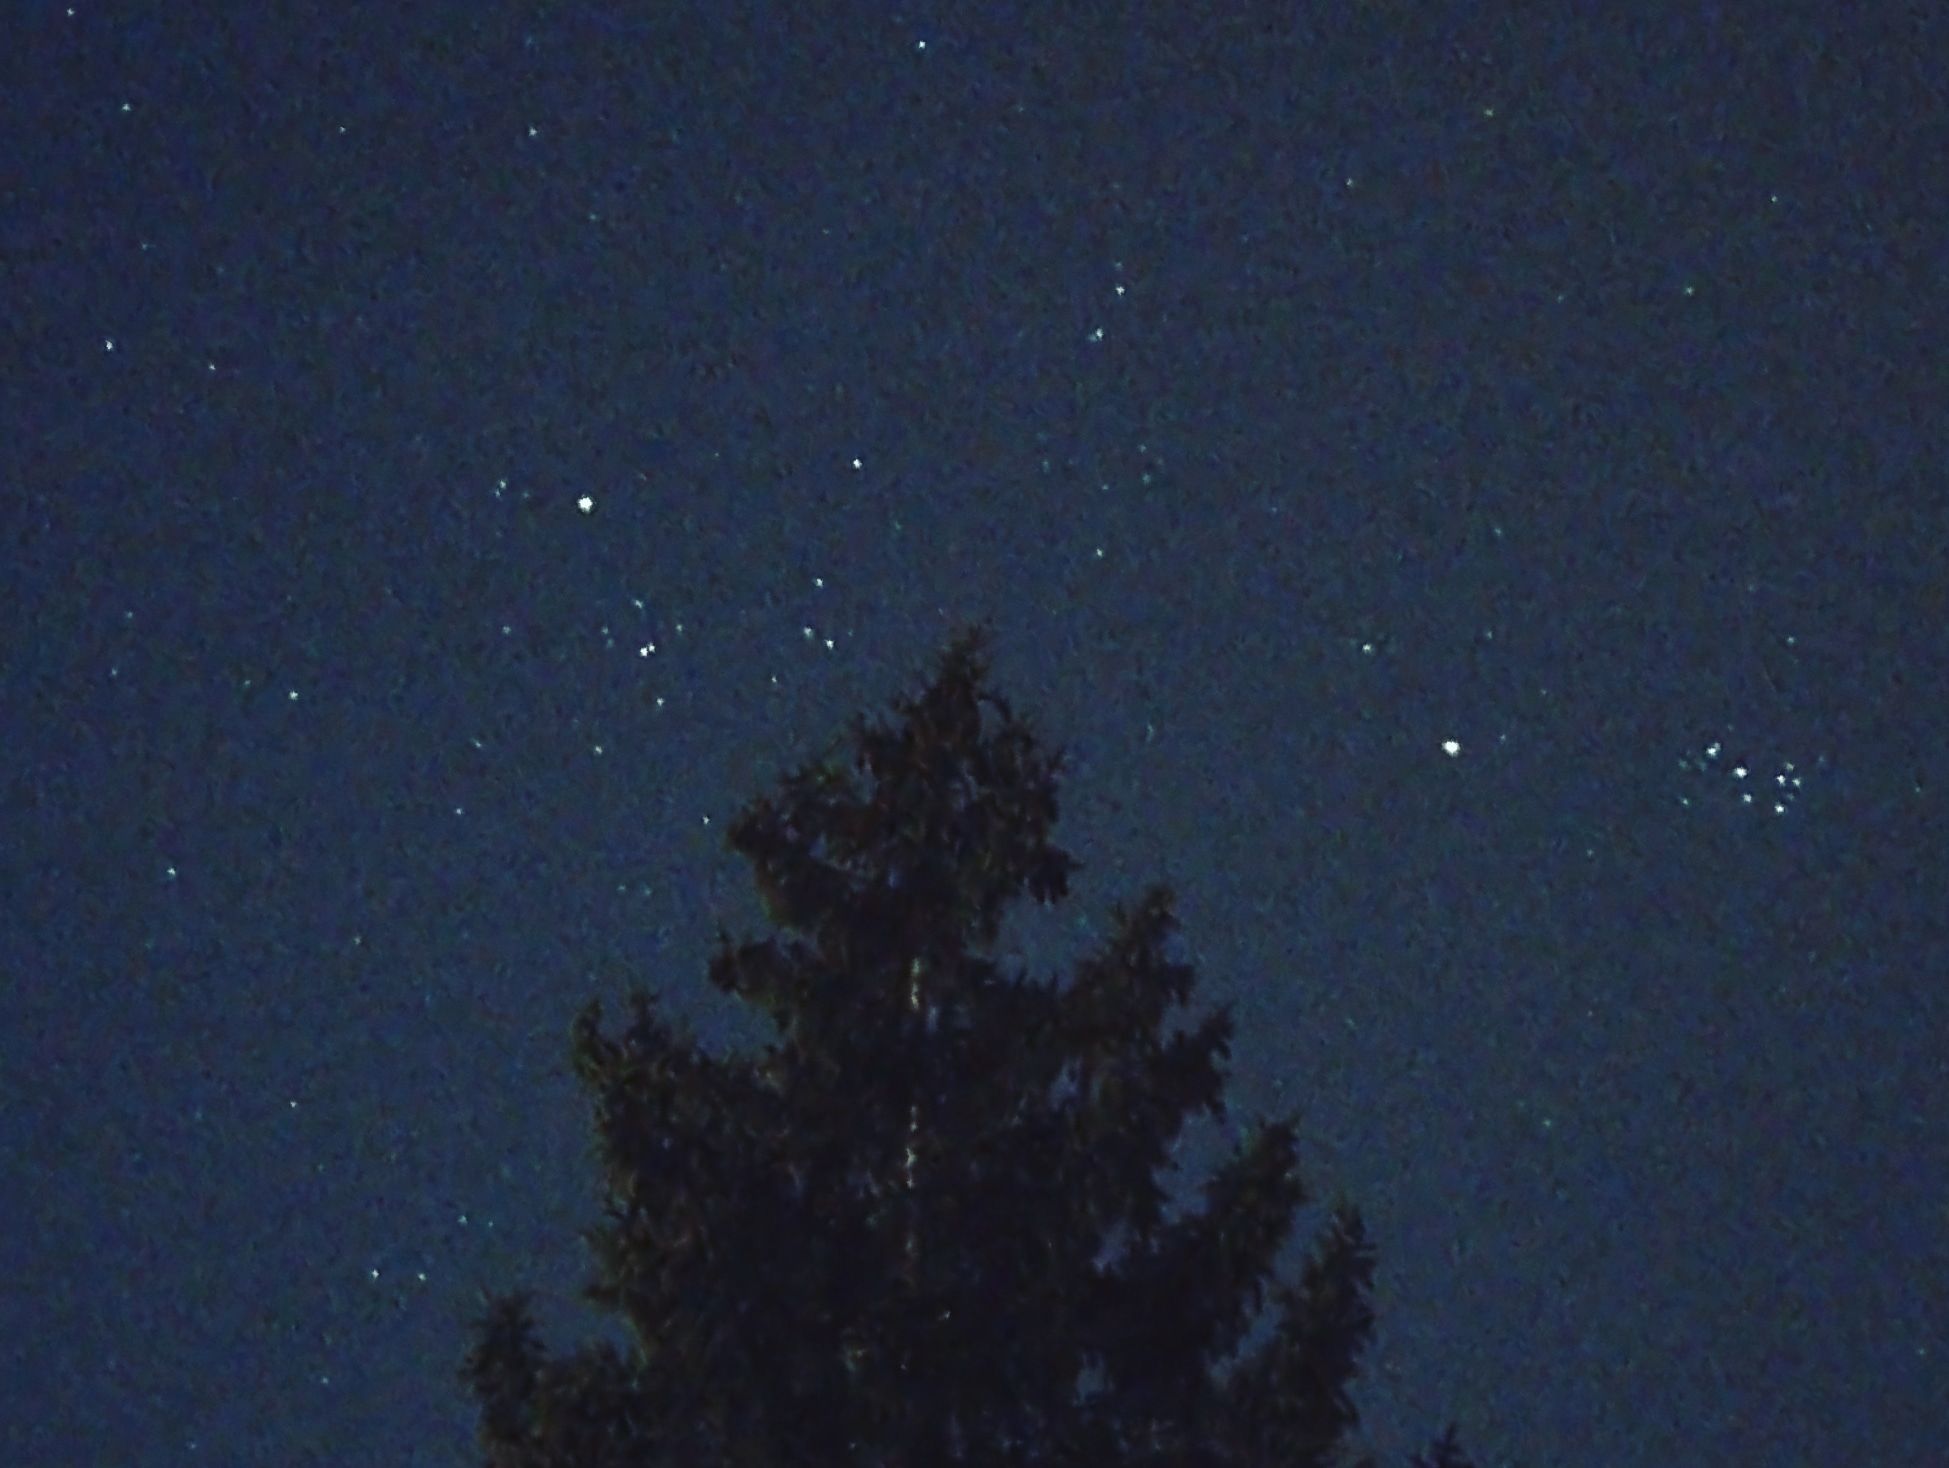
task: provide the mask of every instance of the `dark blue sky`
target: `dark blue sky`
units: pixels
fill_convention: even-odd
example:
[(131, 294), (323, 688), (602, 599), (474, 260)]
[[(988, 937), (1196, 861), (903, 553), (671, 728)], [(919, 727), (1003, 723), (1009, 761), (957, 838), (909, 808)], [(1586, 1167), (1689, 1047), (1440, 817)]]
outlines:
[(1235, 1115), (1301, 1108), (1305, 1175), (1363, 1206), (1380, 1256), (1379, 1336), (1357, 1395), (1369, 1442), (1398, 1460), (1452, 1417), (1481, 1461), (1651, 1466), (1929, 1462), (1949, 1430), (1949, 923), (1942, 870), (1945, 559), (1944, 22), (1919, 6), (1591, 7), (421, 3), (101, 4), (14, 7), (0, 69), (0, 526), (5, 533), (1, 1167), (0, 1441), (9, 1464), (468, 1463), (474, 1419), (455, 1381), (479, 1287), (536, 1287), (553, 1347), (585, 1339), (579, 1230), (597, 1217), (586, 1104), (566, 1072), (568, 1022), (586, 997), (655, 983), (715, 1048), (761, 1037), (702, 982), (714, 921), (755, 937), (760, 909), (720, 835), (737, 808), (863, 712), (916, 689), (957, 621), (994, 620), (996, 686), (1074, 761), (1057, 840), (1086, 864), (1071, 902), (1007, 939), (1038, 972), (1065, 969), (1150, 880), (1172, 881), (1203, 1002), (1236, 1002)]

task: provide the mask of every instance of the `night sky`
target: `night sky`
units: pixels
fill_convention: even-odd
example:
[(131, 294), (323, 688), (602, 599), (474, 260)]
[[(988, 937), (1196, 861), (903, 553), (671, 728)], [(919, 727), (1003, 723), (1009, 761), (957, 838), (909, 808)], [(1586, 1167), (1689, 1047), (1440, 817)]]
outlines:
[[(1072, 762), (1056, 841), (1085, 864), (1067, 905), (1023, 913), (1003, 945), (1040, 975), (1066, 971), (1150, 881), (1173, 883), (1201, 1005), (1234, 1002), (1233, 1122), (1297, 1107), (1308, 1184), (1361, 1205), (1379, 1254), (1378, 1333), (1357, 1392), (1366, 1443), (1397, 1463), (1451, 1420), (1484, 1464), (1749, 1465), (1937, 1462), (1949, 1427), (1949, 943), (1941, 717), (1949, 708), (1944, 13), (1926, 5), (1587, 6), (712, 3), (88, 3), (9, 6), (0, 72), (0, 529), (5, 530), (0, 1081), (0, 1445), (9, 1464), (467, 1464), (475, 1417), (456, 1377), (482, 1289), (535, 1288), (552, 1349), (602, 1329), (576, 1302), (598, 1185), (566, 1037), (582, 1002), (654, 985), (714, 1052), (767, 1035), (703, 982), (712, 931), (767, 932), (727, 821), (860, 714), (920, 689), (956, 624), (992, 620), (995, 686)], [(1195, 1133), (1188, 1189), (1233, 1138), (1215, 1122)]]

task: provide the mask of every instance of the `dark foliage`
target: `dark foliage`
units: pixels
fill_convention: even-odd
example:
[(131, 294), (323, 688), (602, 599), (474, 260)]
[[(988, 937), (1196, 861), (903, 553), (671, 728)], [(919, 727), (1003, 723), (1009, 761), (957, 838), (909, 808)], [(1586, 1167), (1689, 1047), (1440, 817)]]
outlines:
[[(1300, 1468), (1343, 1463), (1357, 1415), (1347, 1393), (1369, 1332), (1373, 1257), (1356, 1210), (1339, 1208), (1295, 1283), (1271, 1282), (1276, 1323), (1268, 1339), (1223, 1374), (1264, 1302), (1275, 1256), (1304, 1203), (1291, 1120), (1262, 1124), (1205, 1186), (1205, 1209), (1166, 1220), (1158, 1177), (1181, 1126), (1195, 1110), (1224, 1116), (1218, 1061), (1229, 1056), (1230, 1013), (1166, 1037), (1167, 1009), (1187, 1003), (1195, 975), (1163, 955), (1174, 925), (1168, 888), (1149, 890), (1066, 985), (1003, 972), (990, 957), (1006, 902), (1063, 899), (1076, 862), (1050, 843), (1061, 764), (985, 685), (984, 628), (954, 640), (930, 689), (897, 703), (898, 727), (853, 720), (851, 771), (828, 762), (797, 771), (739, 815), (727, 843), (750, 861), (778, 935), (738, 945), (720, 928), (709, 981), (770, 1015), (779, 1037), (756, 1058), (713, 1061), (636, 991), (629, 1025), (612, 1039), (594, 1003), (573, 1024), (574, 1067), (593, 1095), (607, 1198), (587, 1297), (628, 1322), (632, 1349), (601, 1344), (557, 1361), (545, 1356), (522, 1295), (490, 1300), (463, 1375), (478, 1403), (487, 1461), (512, 1468), (1046, 1465)], [(1467, 1468), (1449, 1434), (1420, 1468)]]

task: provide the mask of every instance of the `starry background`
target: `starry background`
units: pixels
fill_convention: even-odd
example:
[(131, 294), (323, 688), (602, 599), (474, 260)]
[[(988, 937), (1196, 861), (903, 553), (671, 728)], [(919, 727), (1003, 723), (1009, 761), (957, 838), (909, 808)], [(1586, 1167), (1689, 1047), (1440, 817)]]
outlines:
[[(1566, 7), (641, 3), (84, 3), (11, 7), (0, 89), (0, 517), (7, 537), (0, 1230), (7, 1264), (0, 1439), (12, 1464), (472, 1462), (472, 1412), (455, 1379), (481, 1288), (535, 1287), (556, 1350), (602, 1328), (574, 1302), (597, 1198), (566, 1028), (584, 999), (652, 983), (715, 1051), (765, 1037), (702, 981), (713, 926), (764, 931), (727, 820), (860, 713), (920, 687), (956, 623), (993, 619), (996, 686), (1073, 760), (1057, 841), (1086, 863), (1069, 904), (1021, 916), (1003, 946), (1040, 974), (1066, 970), (1149, 881), (1173, 882), (1201, 1003), (1234, 1003), (1233, 1120), (1298, 1107), (1308, 1181), (1361, 1204), (1380, 1255), (1379, 1334), (1358, 1389), (1367, 1443), (1399, 1461), (1452, 1418), (1482, 1462), (1683, 1465), (1928, 1461), (1949, 1429), (1949, 1016), (1943, 872), (1944, 338), (1944, 23), (1918, 6)], [(1188, 1187), (1232, 1140), (1215, 1122), (1194, 1131)]]

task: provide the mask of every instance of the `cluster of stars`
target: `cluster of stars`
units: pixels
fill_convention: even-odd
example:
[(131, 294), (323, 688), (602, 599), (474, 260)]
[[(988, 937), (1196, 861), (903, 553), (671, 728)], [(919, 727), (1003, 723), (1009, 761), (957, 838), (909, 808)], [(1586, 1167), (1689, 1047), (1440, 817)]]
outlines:
[[(1714, 739), (1697, 754), (1681, 759), (1679, 767), (1714, 780), (1709, 794), (1698, 797), (1701, 804), (1708, 799), (1723, 799), (1742, 808), (1747, 808), (1783, 817), (1792, 809), (1803, 787), (1803, 774), (1793, 761), (1783, 761), (1763, 768), (1757, 764), (1725, 756), (1722, 742)], [(1689, 808), (1695, 803), (1692, 795), (1680, 794), (1678, 803)]]

